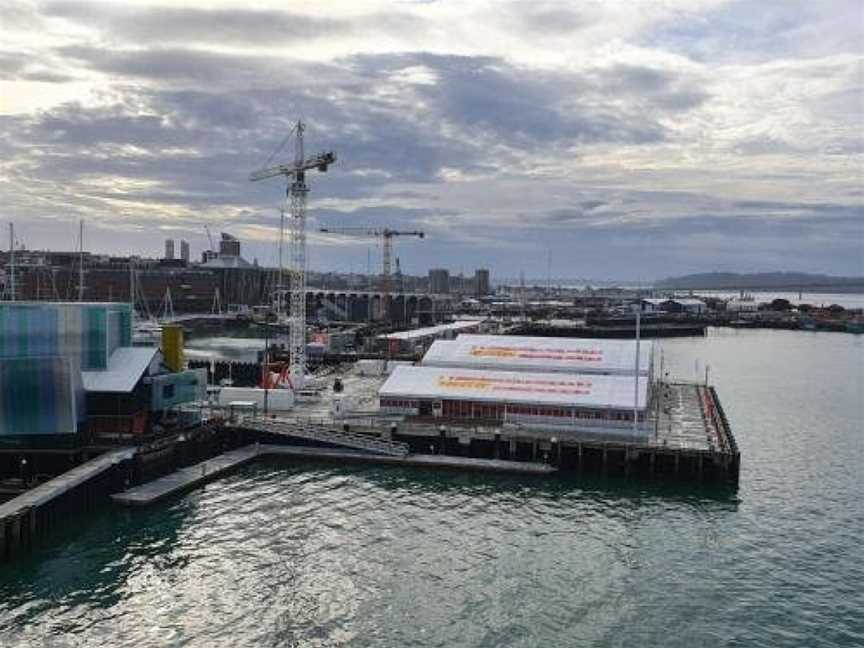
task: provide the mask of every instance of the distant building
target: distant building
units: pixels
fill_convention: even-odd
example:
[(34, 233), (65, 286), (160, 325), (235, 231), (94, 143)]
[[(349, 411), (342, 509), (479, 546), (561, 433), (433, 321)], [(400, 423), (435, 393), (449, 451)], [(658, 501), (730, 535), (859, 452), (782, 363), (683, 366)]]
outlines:
[(699, 314), (703, 314), (707, 309), (705, 302), (701, 300), (693, 298), (643, 298), (641, 301), (641, 311), (646, 312), (678, 313)]
[(432, 294), (447, 294), (450, 290), (450, 280), (449, 271), (445, 269), (431, 269), (428, 274), (429, 282), (429, 289)]
[(211, 261), (219, 257), (219, 253), (213, 250), (207, 249), (202, 252), (201, 259), (202, 264), (206, 264)]
[(173, 260), (175, 254), (174, 239), (167, 239), (165, 242), (165, 251), (164, 258), (169, 260)]
[(241, 257), (241, 252), (240, 241), (235, 237), (229, 234), (222, 232), (219, 247), (219, 253), (220, 257)]
[(180, 245), (180, 255), (181, 259), (184, 263), (188, 264), (190, 260), (190, 247), (188, 242), (184, 240), (181, 240)]
[(490, 273), (488, 269), (477, 269), (475, 272), (475, 290), (476, 296), (484, 296), (490, 294)]

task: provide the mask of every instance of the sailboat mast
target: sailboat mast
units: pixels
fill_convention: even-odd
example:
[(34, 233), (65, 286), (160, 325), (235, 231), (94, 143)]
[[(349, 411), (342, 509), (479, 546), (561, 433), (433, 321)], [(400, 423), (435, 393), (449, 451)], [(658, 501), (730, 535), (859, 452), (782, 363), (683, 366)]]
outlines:
[(14, 223), (9, 223), (9, 237), (10, 244), (9, 261), (10, 287), (9, 289), (10, 301), (16, 301), (15, 271), (14, 238)]
[(83, 302), (84, 288), (84, 222), (82, 218), (79, 225), (79, 270), (78, 293), (78, 301)]

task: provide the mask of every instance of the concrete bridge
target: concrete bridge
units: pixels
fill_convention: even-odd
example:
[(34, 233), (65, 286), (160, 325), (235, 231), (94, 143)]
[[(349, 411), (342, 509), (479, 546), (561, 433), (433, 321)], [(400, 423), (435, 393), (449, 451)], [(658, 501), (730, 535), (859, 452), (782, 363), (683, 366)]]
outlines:
[[(391, 293), (388, 310), (383, 293), (376, 291), (330, 290), (311, 288), (306, 291), (307, 311), (310, 317), (325, 318), (332, 321), (361, 322), (375, 321), (408, 322), (415, 318), (422, 323), (433, 323), (452, 312), (455, 299), (448, 295), (436, 295), (424, 293)], [(240, 316), (248, 316), (248, 311), (213, 314), (187, 314), (161, 320), (164, 323), (190, 324), (196, 322), (233, 320)], [(284, 309), (288, 309), (288, 296), (286, 291)]]
[(424, 321), (431, 322), (452, 311), (454, 300), (448, 295), (436, 295), (424, 293), (390, 293), (389, 308), (382, 293), (375, 291), (356, 291), (309, 289), (307, 293), (307, 312), (324, 315), (332, 320), (359, 322), (384, 320), (395, 321), (410, 321), (414, 318)]

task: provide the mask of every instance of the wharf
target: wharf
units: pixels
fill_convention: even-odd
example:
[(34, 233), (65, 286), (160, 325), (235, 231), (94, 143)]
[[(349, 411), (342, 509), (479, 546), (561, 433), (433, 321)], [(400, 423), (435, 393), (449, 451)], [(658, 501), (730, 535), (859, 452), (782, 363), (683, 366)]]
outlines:
[(122, 504), (134, 506), (148, 505), (177, 493), (194, 488), (201, 484), (214, 479), (256, 458), (261, 451), (253, 444), (234, 450), (185, 468), (180, 469), (166, 476), (130, 489), (124, 492), (111, 495), (112, 500)]
[(393, 456), (333, 448), (263, 444), (252, 444), (189, 467), (178, 470), (166, 476), (130, 489), (124, 492), (111, 495), (112, 500), (120, 504), (131, 506), (146, 506), (197, 487), (261, 456), (285, 456), (329, 461), (371, 463), (380, 464), (504, 473), (543, 476), (556, 472), (556, 468), (547, 464), (531, 462), (482, 459), (452, 456), (413, 454), (405, 456)]
[(31, 546), (35, 538), (47, 529), (65, 521), (69, 512), (75, 504), (83, 504), (86, 508), (93, 504), (116, 477), (115, 467), (134, 458), (137, 449), (125, 447), (109, 451), (27, 491), (0, 506), (0, 561), (9, 556), (17, 550)]
[(620, 425), (617, 434), (612, 426), (558, 425), (529, 426), (492, 419), (475, 419), (470, 422), (443, 419), (432, 416), (408, 418), (382, 415), (377, 408), (377, 390), (384, 378), (347, 374), (342, 380), (355, 413), (335, 420), (330, 413), (335, 395), (325, 389), (319, 401), (299, 403), (294, 412), (265, 425), (254, 417), (228, 423), (264, 443), (281, 442), (269, 429), (276, 421), (284, 436), (316, 441), (301, 431), (306, 428), (337, 431), (405, 445), (409, 456), (468, 458), (552, 464), (562, 472), (590, 473), (737, 485), (740, 465), (740, 453), (714, 388), (692, 383), (658, 383), (654, 391), (651, 412), (639, 435), (630, 435), (628, 424)]
[(402, 457), (373, 454), (361, 452), (327, 448), (263, 444), (260, 446), (262, 455), (277, 455), (303, 457), (317, 459), (375, 463), (380, 464), (449, 469), (531, 475), (547, 475), (557, 472), (556, 468), (548, 464), (533, 462), (485, 459), (445, 455), (411, 454)]
[(110, 469), (119, 463), (132, 459), (136, 452), (136, 448), (121, 448), (103, 454), (52, 479), (24, 493), (0, 506), (0, 524), (6, 519), (19, 516), (23, 513), (36, 508), (56, 499)]

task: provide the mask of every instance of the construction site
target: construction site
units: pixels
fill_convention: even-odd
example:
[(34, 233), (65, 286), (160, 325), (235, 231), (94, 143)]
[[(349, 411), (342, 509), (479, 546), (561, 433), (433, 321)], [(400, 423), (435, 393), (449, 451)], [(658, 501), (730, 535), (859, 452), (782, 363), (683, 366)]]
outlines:
[[(130, 269), (128, 302), (90, 303), (84, 301), (84, 264), (78, 268), (78, 301), (19, 301), (12, 266), (12, 299), (0, 305), (0, 492), (7, 501), (0, 505), (0, 558), (9, 556), (61, 522), (70, 511), (84, 510), (110, 498), (116, 505), (145, 505), (194, 487), (262, 455), (281, 455), (296, 461), (370, 462), (437, 469), (503, 472), (536, 477), (591, 474), (613, 478), (684, 482), (736, 488), (741, 457), (717, 394), (708, 383), (683, 383), (668, 376), (659, 344), (642, 338), (638, 301), (632, 340), (513, 335), (515, 325), (479, 315), (457, 319), (434, 298), (396, 292), (391, 280), (393, 237), (424, 237), (423, 231), (377, 227), (321, 229), (325, 235), (375, 237), (383, 243), (383, 283), (377, 293), (349, 292), (326, 307), (343, 320), (384, 318), (388, 325), (366, 329), (363, 354), (346, 342), (326, 363), (317, 358), (326, 336), (355, 336), (355, 329), (322, 329), (310, 307), (306, 260), (306, 206), (309, 174), (326, 172), (338, 159), (333, 151), (306, 157), (302, 122), (293, 129), (294, 161), (253, 172), (249, 180), (283, 179), (288, 199), (280, 222), (280, 264), (269, 292), (268, 343), (241, 381), (217, 371), (214, 363), (191, 364), (185, 356), (184, 319), (162, 319), (141, 339), (135, 268)], [(224, 239), (223, 261), (240, 248)], [(287, 238), (287, 263), (283, 263), (282, 246)]]

